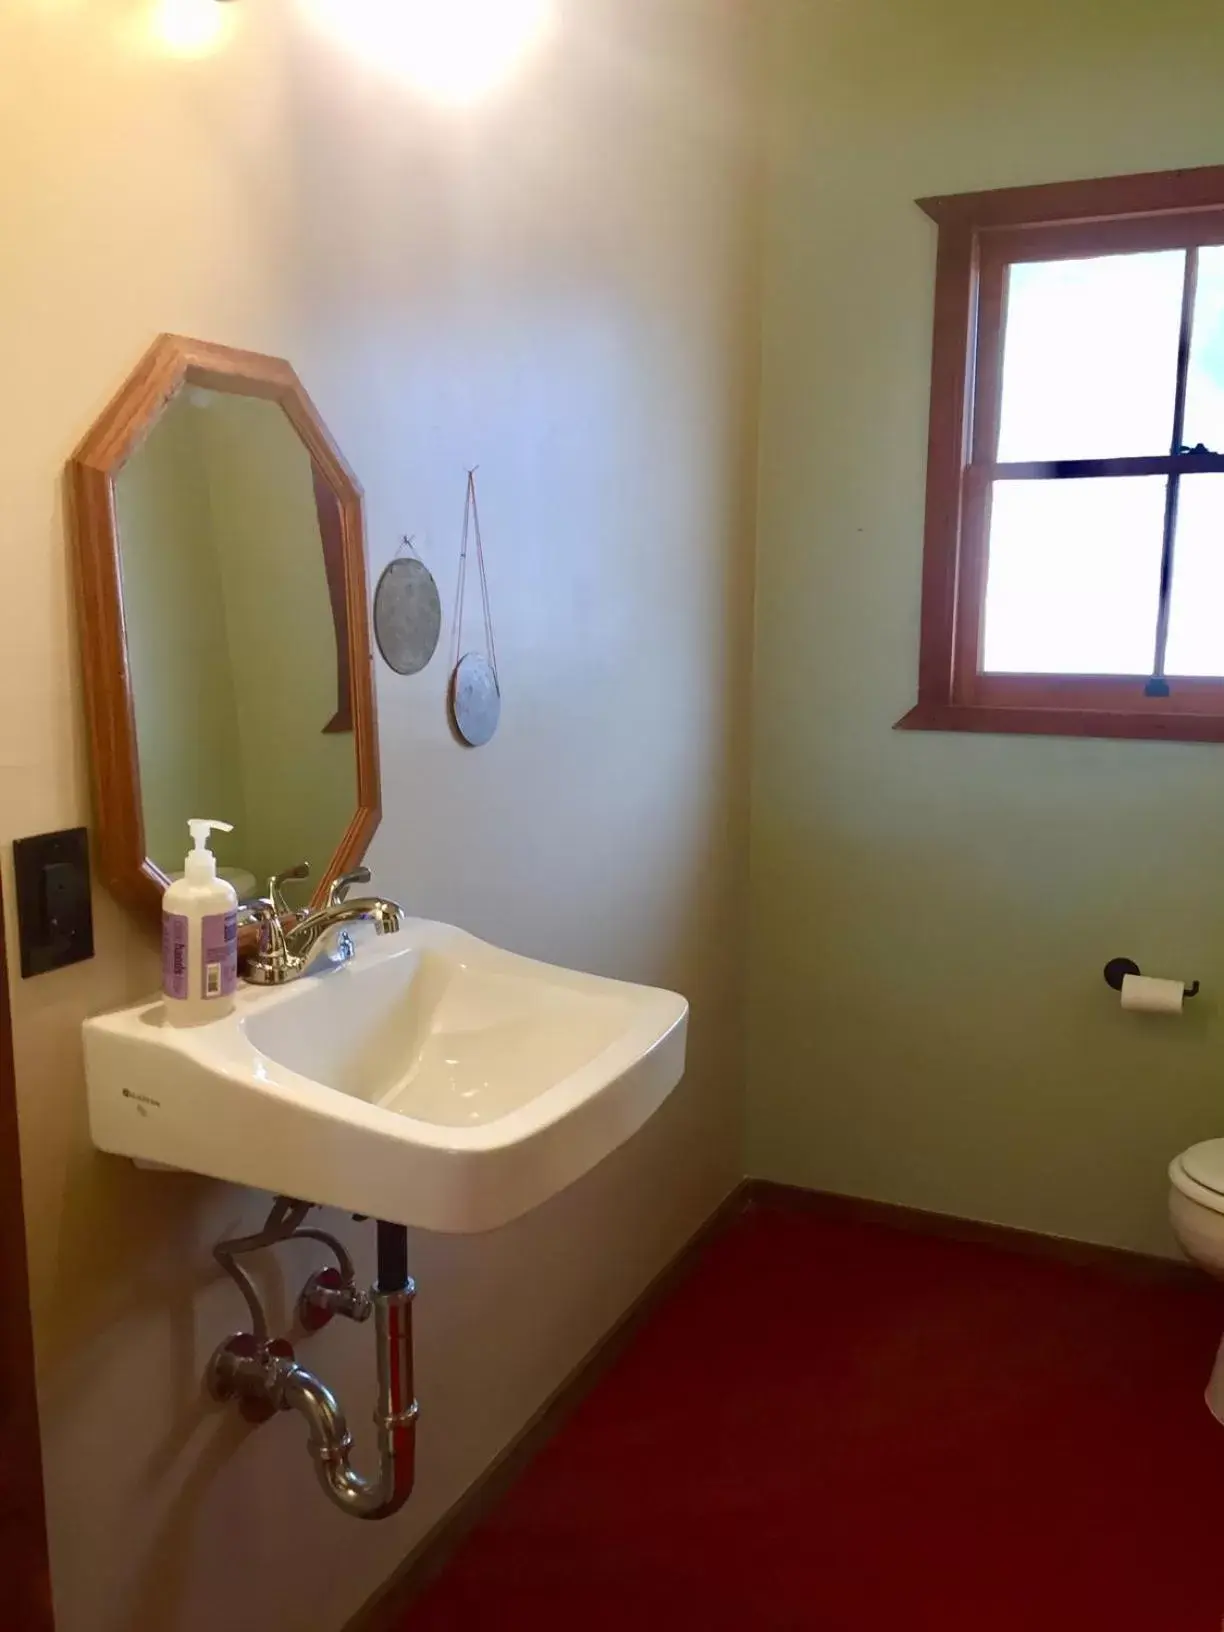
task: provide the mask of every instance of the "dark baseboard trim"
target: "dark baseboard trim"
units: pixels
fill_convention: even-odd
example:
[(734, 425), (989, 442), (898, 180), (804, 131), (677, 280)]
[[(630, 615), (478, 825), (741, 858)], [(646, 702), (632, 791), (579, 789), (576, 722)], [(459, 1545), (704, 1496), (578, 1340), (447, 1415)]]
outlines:
[(403, 1619), (423, 1589), (439, 1575), (470, 1533), (501, 1501), (532, 1460), (621, 1355), (646, 1320), (677, 1286), (703, 1248), (747, 1206), (748, 1185), (741, 1182), (609, 1331), (579, 1363), (504, 1450), (430, 1530), (393, 1575), (349, 1623), (344, 1632), (402, 1632)]
[(840, 1221), (865, 1223), (1023, 1254), (1098, 1269), (1133, 1280), (1202, 1287), (1211, 1284), (1201, 1271), (1190, 1264), (1153, 1255), (868, 1199), (812, 1190), (766, 1180), (746, 1180), (743, 1192), (745, 1206), (759, 1205), (809, 1212)]
[(609, 1332), (574, 1369), (502, 1453), (425, 1536), (402, 1565), (349, 1624), (344, 1632), (401, 1632), (404, 1617), (423, 1589), (439, 1575), (469, 1534), (498, 1505), (529, 1464), (627, 1347), (641, 1326), (676, 1287), (704, 1246), (737, 1216), (754, 1207), (799, 1211), (843, 1222), (864, 1223), (1088, 1267), (1133, 1280), (1205, 1288), (1211, 1284), (1194, 1266), (1122, 1249), (873, 1200), (825, 1192), (759, 1179), (743, 1180)]

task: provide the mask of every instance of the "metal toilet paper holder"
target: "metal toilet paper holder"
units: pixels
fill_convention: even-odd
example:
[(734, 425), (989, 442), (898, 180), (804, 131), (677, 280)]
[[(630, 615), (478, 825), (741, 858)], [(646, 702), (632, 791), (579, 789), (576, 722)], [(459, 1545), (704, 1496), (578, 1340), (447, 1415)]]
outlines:
[[(1104, 980), (1114, 991), (1121, 992), (1125, 977), (1129, 975), (1137, 976), (1141, 975), (1141, 969), (1133, 960), (1125, 958), (1116, 958), (1109, 961), (1104, 968)], [(1194, 997), (1200, 993), (1200, 984), (1197, 980), (1184, 988), (1186, 998)]]

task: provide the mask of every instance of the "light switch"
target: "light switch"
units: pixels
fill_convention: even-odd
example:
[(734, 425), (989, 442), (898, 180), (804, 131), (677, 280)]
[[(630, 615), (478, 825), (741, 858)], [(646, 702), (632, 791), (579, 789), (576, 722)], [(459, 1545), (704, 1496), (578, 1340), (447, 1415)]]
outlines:
[(94, 954), (87, 833), (84, 827), (15, 841), (13, 848), (19, 932), (21, 975), (26, 978), (91, 958)]

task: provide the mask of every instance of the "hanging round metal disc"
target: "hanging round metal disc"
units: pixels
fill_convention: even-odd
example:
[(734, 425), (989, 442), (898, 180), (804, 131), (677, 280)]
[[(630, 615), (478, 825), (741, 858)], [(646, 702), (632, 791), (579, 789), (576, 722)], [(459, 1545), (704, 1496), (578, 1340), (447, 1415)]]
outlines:
[(501, 698), (496, 674), (488, 658), (482, 654), (468, 653), (461, 658), (452, 675), (450, 691), (450, 710), (452, 723), (461, 740), (473, 747), (483, 746), (491, 740), (498, 727), (501, 709)]
[(385, 661), (399, 675), (413, 675), (423, 670), (432, 659), (440, 638), (442, 619), (441, 601), (435, 580), (423, 561), (414, 557), (400, 557), (391, 562), (380, 577), (374, 597), (374, 629), (378, 647)]

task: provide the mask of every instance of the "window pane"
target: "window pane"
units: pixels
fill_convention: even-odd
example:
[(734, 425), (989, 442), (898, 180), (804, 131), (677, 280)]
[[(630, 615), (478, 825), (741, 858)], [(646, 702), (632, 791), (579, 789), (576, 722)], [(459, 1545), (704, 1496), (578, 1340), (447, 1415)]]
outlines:
[(1181, 477), (1166, 664), (1167, 673), (1189, 676), (1224, 676), (1224, 475), (1205, 474)]
[(1213, 451), (1224, 452), (1224, 247), (1208, 247), (1200, 250), (1190, 364), (1188, 371), (1184, 442), (1192, 447), (1201, 443)]
[(983, 646), (983, 671), (1085, 674), (1150, 674), (1154, 660), (1166, 485), (1164, 476), (1040, 481), (1003, 481), (994, 483)]
[(1168, 454), (1171, 448), (1185, 254), (1178, 250), (1012, 265), (1009, 275), (1004, 352), (999, 457), (1002, 462)]

